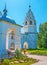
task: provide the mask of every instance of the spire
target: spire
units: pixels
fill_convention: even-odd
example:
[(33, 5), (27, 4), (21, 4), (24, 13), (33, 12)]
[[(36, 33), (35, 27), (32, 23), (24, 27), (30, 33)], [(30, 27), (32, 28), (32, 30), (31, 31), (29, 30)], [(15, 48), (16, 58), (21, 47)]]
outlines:
[(7, 15), (6, 3), (5, 2), (5, 7), (3, 11), (5, 16)]
[(36, 23), (34, 15), (31, 9), (31, 5), (29, 5), (29, 8), (25, 18), (25, 21), (30, 21), (28, 23), (33, 20), (34, 20), (36, 26)]
[(28, 11), (26, 15), (26, 18), (31, 19), (29, 18), (33, 18), (33, 12), (31, 10), (31, 5), (29, 5), (29, 7)]
[(29, 5), (29, 11), (31, 11), (31, 5)]

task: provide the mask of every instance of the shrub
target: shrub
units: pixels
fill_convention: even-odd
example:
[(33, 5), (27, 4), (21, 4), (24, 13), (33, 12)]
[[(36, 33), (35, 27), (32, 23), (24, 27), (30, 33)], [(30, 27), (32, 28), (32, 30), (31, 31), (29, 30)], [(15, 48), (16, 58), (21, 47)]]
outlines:
[(17, 49), (16, 49), (15, 53), (15, 57), (19, 60), (23, 60), (24, 57), (22, 53)]
[(10, 65), (10, 61), (8, 59), (4, 59), (3, 64), (1, 65)]
[(15, 57), (18, 59), (20, 55), (20, 53), (18, 49), (16, 49), (15, 53)]

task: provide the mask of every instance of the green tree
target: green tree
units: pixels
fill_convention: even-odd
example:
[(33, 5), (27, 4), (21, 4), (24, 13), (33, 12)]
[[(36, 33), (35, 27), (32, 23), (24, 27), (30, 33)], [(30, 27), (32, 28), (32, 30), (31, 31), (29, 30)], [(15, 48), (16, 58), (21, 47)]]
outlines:
[(45, 36), (45, 41), (44, 48), (47, 48), (47, 32)]
[(39, 28), (38, 39), (38, 44), (40, 48), (47, 48), (47, 22), (46, 22), (42, 24), (40, 24)]

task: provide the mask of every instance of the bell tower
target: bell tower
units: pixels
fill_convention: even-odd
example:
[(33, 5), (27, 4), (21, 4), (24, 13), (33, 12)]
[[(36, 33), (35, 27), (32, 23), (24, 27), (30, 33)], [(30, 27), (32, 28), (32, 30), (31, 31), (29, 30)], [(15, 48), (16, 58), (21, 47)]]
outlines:
[(23, 32), (22, 36), (21, 40), (22, 38), (21, 42), (21, 46), (22, 48), (31, 49), (36, 49), (37, 47), (37, 34), (36, 21), (32, 11), (31, 10), (31, 6), (29, 4), (29, 9), (27, 13), (24, 21), (24, 25), (23, 30), (24, 28), (24, 34)]
[(32, 33), (37, 32), (36, 29), (36, 21), (32, 11), (31, 10), (31, 6), (29, 4), (29, 9), (26, 15), (24, 23), (24, 33), (30, 33), (28, 32)]

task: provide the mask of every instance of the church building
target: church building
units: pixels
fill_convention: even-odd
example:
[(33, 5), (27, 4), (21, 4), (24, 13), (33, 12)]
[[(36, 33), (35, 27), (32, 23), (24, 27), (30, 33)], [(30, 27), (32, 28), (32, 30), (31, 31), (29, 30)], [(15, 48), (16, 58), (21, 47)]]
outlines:
[[(16, 23), (15, 20), (14, 20), (10, 17), (7, 15), (7, 13), (6, 4), (5, 7), (3, 11), (3, 15), (0, 11), (0, 59), (2, 54), (4, 55), (7, 54), (8, 51), (13, 52), (17, 49), (25, 49), (23, 48), (30, 49), (36, 49), (37, 47), (37, 32), (36, 21), (33, 14), (31, 10), (31, 8), (29, 5), (29, 9), (26, 15), (24, 23), (24, 26), (22, 26)], [(22, 34), (21, 32), (21, 28), (23, 28), (24, 32)]]

